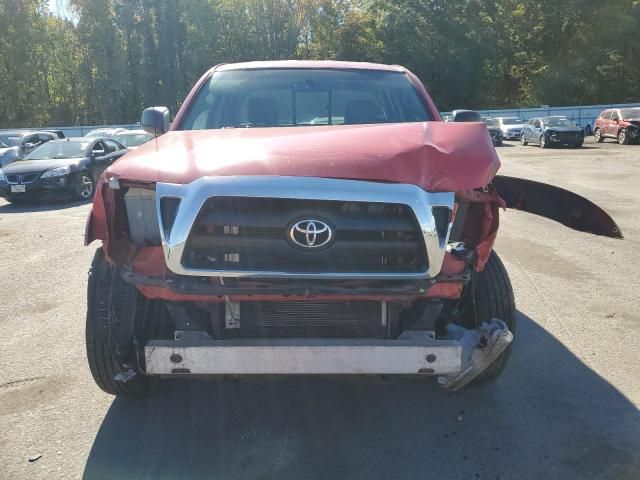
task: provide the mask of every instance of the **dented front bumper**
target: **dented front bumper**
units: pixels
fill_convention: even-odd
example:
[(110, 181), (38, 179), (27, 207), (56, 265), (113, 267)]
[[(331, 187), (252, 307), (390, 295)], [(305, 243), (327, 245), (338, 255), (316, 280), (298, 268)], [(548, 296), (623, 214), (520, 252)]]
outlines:
[(448, 389), (457, 390), (475, 378), (503, 353), (513, 339), (513, 335), (502, 321), (494, 319), (475, 330), (459, 329), (458, 338), (435, 339), (429, 331), (407, 331), (397, 339), (336, 339), (302, 338), (211, 340), (205, 336), (184, 335), (176, 340), (152, 340), (145, 346), (146, 373), (150, 375), (209, 375), (232, 374), (242, 375), (255, 374), (372, 374), (427, 375), (438, 376), (441, 384)]

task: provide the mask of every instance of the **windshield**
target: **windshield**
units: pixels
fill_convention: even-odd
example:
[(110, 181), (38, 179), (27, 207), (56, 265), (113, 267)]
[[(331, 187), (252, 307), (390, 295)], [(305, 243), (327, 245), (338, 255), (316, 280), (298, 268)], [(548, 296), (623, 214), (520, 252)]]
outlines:
[(545, 122), (546, 126), (551, 127), (576, 127), (576, 125), (572, 122), (565, 118), (547, 118), (549, 119), (545, 119)]
[(622, 118), (622, 119), (629, 120), (640, 120), (640, 108), (632, 108), (628, 109), (623, 109), (620, 111)]
[(23, 159), (26, 160), (43, 160), (61, 158), (81, 158), (86, 156), (86, 151), (90, 144), (90, 142), (74, 142), (64, 141), (60, 142), (52, 141), (44, 144), (37, 148)]
[(258, 70), (234, 70), (215, 73), (194, 99), (178, 130), (230, 128), (234, 127), (262, 127), (327, 125), (426, 121), (432, 118), (408, 78), (400, 72), (365, 70), (275, 69)]
[(496, 120), (491, 118), (491, 119), (488, 118), (483, 120), (488, 127), (493, 127), (497, 126)]
[(0, 141), (3, 145), (4, 147), (2, 148), (17, 146), (19, 143), (22, 137), (22, 135), (10, 134), (0, 134)]
[(133, 134), (123, 134), (115, 135), (113, 138), (122, 144), (127, 147), (135, 147), (143, 144), (152, 139), (152, 135), (145, 133), (135, 133)]
[(517, 118), (505, 118), (501, 119), (501, 124), (504, 125), (520, 125), (524, 122), (523, 121)]

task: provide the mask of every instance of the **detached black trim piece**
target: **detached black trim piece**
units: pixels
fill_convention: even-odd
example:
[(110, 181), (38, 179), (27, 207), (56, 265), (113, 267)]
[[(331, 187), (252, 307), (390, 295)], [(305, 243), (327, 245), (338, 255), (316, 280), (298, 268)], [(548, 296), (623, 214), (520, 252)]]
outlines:
[(618, 239), (623, 239), (622, 233), (612, 218), (602, 209), (584, 197), (564, 189), (543, 183), (525, 179), (498, 175), (492, 182), (494, 186), (509, 208), (524, 211), (551, 219), (575, 230)]

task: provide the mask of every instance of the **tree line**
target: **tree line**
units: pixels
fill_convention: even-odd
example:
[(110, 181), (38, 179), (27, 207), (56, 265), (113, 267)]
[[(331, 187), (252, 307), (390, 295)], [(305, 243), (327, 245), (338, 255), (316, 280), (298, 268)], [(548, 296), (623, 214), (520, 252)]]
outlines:
[(174, 113), (199, 75), (217, 63), (267, 59), (336, 59), (401, 64), (415, 72), (428, 87), (441, 111), (456, 108), (493, 108), (635, 102), (640, 101), (640, 0), (392, 0), (68, 0), (69, 16), (51, 14), (46, 0), (0, 0), (0, 128), (13, 127), (127, 123), (138, 121), (141, 110), (150, 105), (168, 105)]

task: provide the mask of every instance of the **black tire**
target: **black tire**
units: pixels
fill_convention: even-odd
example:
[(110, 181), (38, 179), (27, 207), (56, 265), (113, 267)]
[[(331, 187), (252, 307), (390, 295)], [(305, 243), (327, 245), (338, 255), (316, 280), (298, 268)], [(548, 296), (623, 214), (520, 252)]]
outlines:
[(621, 145), (625, 145), (629, 144), (629, 137), (627, 134), (626, 129), (622, 129), (618, 132), (617, 139), (618, 143)]
[(128, 398), (137, 398), (145, 396), (149, 392), (150, 378), (140, 373), (125, 382), (114, 380), (118, 373), (130, 370), (122, 364), (113, 348), (114, 328), (113, 310), (111, 306), (112, 298), (116, 295), (113, 289), (119, 289), (118, 294), (137, 294), (133, 288), (117, 277), (115, 269), (106, 262), (102, 248), (96, 251), (90, 270), (88, 281), (86, 329), (86, 342), (87, 358), (90, 370), (96, 384), (104, 391), (110, 394)]
[[(483, 271), (479, 273), (476, 280), (475, 293), (477, 317), (479, 322), (495, 318), (503, 320), (515, 337), (516, 331), (516, 311), (513, 291), (508, 274), (497, 253), (492, 252)], [(513, 346), (513, 341), (502, 354), (483, 372), (473, 381), (472, 385), (477, 385), (495, 380), (502, 372), (506, 366)], [(468, 310), (458, 323), (467, 328), (476, 328), (475, 319), (470, 304)]]
[(73, 198), (74, 200), (83, 201), (92, 200), (95, 190), (95, 186), (93, 178), (90, 172), (83, 171), (75, 175), (74, 181), (74, 189)]
[(594, 141), (597, 143), (603, 143), (604, 141), (604, 136), (603, 136), (601, 131), (600, 128), (596, 128), (594, 132)]
[(539, 143), (540, 147), (544, 149), (544, 148), (548, 148), (548, 146), (545, 138), (543, 134), (541, 137), (540, 135)]
[(524, 133), (521, 137), (521, 145), (523, 146), (527, 146), (528, 144), (529, 143), (525, 140)]

